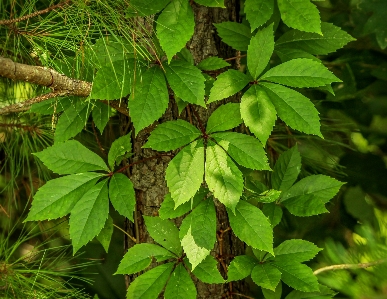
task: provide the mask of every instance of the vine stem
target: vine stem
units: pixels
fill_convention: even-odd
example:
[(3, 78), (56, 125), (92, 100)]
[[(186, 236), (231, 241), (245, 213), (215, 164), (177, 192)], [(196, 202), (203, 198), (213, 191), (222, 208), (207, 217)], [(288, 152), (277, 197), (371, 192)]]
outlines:
[(349, 264), (341, 264), (328, 266), (318, 269), (313, 272), (314, 275), (317, 275), (323, 272), (328, 271), (340, 270), (347, 269), (356, 269), (367, 268), (380, 264), (387, 262), (387, 258), (383, 258), (385, 259), (381, 259), (367, 263)]
[(118, 226), (113, 223), (113, 226), (120, 230), (121, 231), (126, 235), (135, 243), (137, 243), (137, 241), (134, 237), (129, 234), (124, 230)]

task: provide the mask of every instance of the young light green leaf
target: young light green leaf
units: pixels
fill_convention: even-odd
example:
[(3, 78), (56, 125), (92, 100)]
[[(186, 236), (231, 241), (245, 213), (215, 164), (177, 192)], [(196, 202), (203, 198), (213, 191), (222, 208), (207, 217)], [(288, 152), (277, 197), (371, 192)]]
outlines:
[(255, 36), (251, 38), (247, 53), (247, 63), (248, 69), (253, 78), (257, 79), (259, 76), (265, 69), (269, 62), (274, 50), (274, 40), (273, 23), (267, 27), (261, 30), (259, 30)]
[(155, 244), (147, 243), (139, 243), (141, 244), (136, 244), (128, 250), (121, 261), (116, 273), (114, 274), (128, 274), (126, 275), (134, 274), (143, 270), (151, 264), (153, 256), (158, 261), (164, 260), (168, 258), (177, 258), (172, 253), (162, 247)]
[(224, 0), (195, 0), (195, 2), (201, 5), (209, 7), (218, 7), (225, 8), (224, 4)]
[(138, 17), (149, 16), (158, 13), (171, 1), (169, 0), (160, 0), (156, 1), (152, 0), (131, 0), (128, 6), (127, 12), (129, 16), (140, 16)]
[(311, 59), (317, 62), (321, 62), (321, 60), (309, 53), (305, 51), (298, 49), (288, 48), (284, 46), (285, 47), (277, 47), (275, 48), (275, 52), (279, 57), (283, 63), (294, 59), (301, 58)]
[(264, 24), (270, 19), (274, 11), (274, 1), (272, 0), (246, 0), (244, 4), (244, 12), (246, 13), (246, 17), (250, 24), (251, 28), (252, 33), (255, 29)]
[(289, 286), (297, 290), (305, 292), (311, 292), (319, 290), (319, 285), (316, 277), (313, 273), (312, 269), (305, 265), (291, 260), (282, 261), (278, 261), (274, 260), (271, 264), (275, 267), (279, 269), (282, 274), (280, 279)]
[(250, 31), (250, 28), (243, 24), (235, 22), (222, 22), (214, 25), (217, 29), (218, 34), (224, 43), (230, 46), (236, 50), (247, 51), (248, 46), (250, 42), (252, 35)]
[(267, 203), (269, 204), (264, 204), (262, 211), (264, 214), (269, 220), (273, 228), (280, 223), (280, 222), (282, 218), (283, 212), (281, 207), (274, 203)]
[(186, 121), (179, 119), (170, 121), (163, 123), (159, 125), (152, 131), (147, 143), (142, 147), (147, 148), (151, 148), (158, 151), (167, 151), (174, 150), (191, 142), (200, 136), (201, 132), (195, 127)]
[(220, 69), (226, 67), (231, 66), (230, 64), (223, 59), (222, 59), (218, 57), (208, 57), (200, 62), (197, 66), (200, 69), (206, 71), (211, 71)]
[(99, 129), (100, 133), (102, 134), (105, 127), (109, 120), (111, 112), (109, 106), (99, 101), (95, 101), (94, 106), (92, 111), (92, 115), (95, 126)]
[(133, 221), (134, 221), (133, 217), (133, 213), (135, 209), (136, 200), (135, 195), (133, 184), (128, 177), (121, 173), (115, 173), (111, 178), (109, 184), (109, 195), (110, 201), (119, 214)]
[(181, 98), (183, 101), (205, 107), (204, 97), (205, 93), (205, 79), (201, 72), (198, 68), (187, 62), (183, 60), (172, 60), (169, 65), (164, 64), (165, 72), (166, 77), (169, 84), (177, 97)]
[(34, 197), (30, 211), (26, 220), (27, 221), (49, 220), (62, 217), (70, 213), (74, 206), (82, 197), (103, 175), (99, 173), (81, 173), (79, 174), (70, 175), (56, 179), (50, 180), (44, 185), (40, 187)]
[(292, 128), (308, 134), (313, 134), (322, 137), (320, 130), (320, 124), (318, 115), (319, 113), (309, 99), (298, 92), (283, 86), (277, 84), (261, 82), (260, 84), (266, 92), (274, 105), (278, 115), (284, 122)]
[(99, 170), (109, 171), (108, 170), (107, 166), (101, 157), (88, 149), (79, 142), (74, 140), (69, 140), (63, 143), (57, 143), (52, 146), (47, 148), (40, 152), (33, 154), (36, 156), (52, 171), (59, 174), (71, 174)]
[(142, 77), (142, 81), (136, 81), (134, 91), (130, 96), (128, 105), (129, 109), (129, 113), (136, 129), (136, 134), (162, 116), (168, 106), (169, 100), (169, 96), (168, 91), (163, 73), (159, 67), (152, 67), (145, 72)]
[(241, 115), (245, 124), (249, 127), (250, 131), (264, 144), (265, 144), (271, 133), (275, 124), (276, 118), (276, 111), (274, 106), (270, 100), (266, 92), (258, 85), (253, 85), (246, 91), (242, 97), (241, 104), (240, 103)]
[(176, 267), (171, 276), (165, 289), (164, 295), (165, 299), (196, 299), (197, 295), (196, 287), (187, 271), (184, 267), (182, 263), (179, 263)]
[(241, 72), (233, 69), (230, 69), (225, 72), (219, 75), (213, 85), (210, 92), (210, 96), (207, 102), (207, 104), (220, 100), (227, 98), (233, 95), (243, 89), (250, 81), (249, 77)]
[(322, 34), (305, 32), (296, 30), (292, 30), (288, 31), (279, 38), (276, 42), (276, 48), (286, 47), (290, 49), (299, 49), (315, 55), (325, 55), (343, 47), (349, 42), (355, 40), (355, 39), (335, 25), (328, 23), (322, 22), (321, 26), (321, 30)]
[(276, 163), (271, 177), (272, 187), (277, 190), (286, 191), (293, 185), (297, 178), (301, 170), (301, 156), (298, 150), (297, 143), (295, 146), (282, 153)]
[(324, 86), (333, 82), (343, 82), (330, 72), (324, 65), (319, 62), (310, 59), (302, 58), (297, 58), (299, 59), (294, 59), (281, 64), (271, 69), (263, 75), (260, 79), (282, 84), (287, 85), (293, 87), (315, 87)]
[(254, 267), (251, 273), (251, 277), (252, 279), (257, 285), (270, 290), (275, 291), (276, 286), (277, 286), (280, 281), (281, 277), (281, 272), (276, 268), (270, 264), (268, 263), (260, 263)]
[(240, 105), (237, 103), (228, 103), (218, 107), (211, 115), (207, 121), (206, 132), (211, 133), (219, 131), (225, 131), (236, 127), (242, 123), (240, 112)]
[(228, 213), (230, 224), (233, 231), (236, 236), (243, 241), (248, 245), (254, 248), (266, 251), (273, 254), (273, 232), (270, 223), (266, 217), (260, 209), (250, 204), (245, 201), (241, 200), (236, 207), (235, 215), (232, 213)]
[(148, 231), (150, 235), (154, 240), (165, 248), (179, 256), (181, 255), (182, 251), (179, 238), (179, 232), (175, 225), (171, 221), (162, 219), (158, 217), (143, 216)]
[(209, 189), (219, 201), (223, 203), (228, 208), (234, 212), (242, 194), (243, 188), (243, 178), (241, 172), (223, 149), (209, 140), (206, 152), (205, 175), (205, 179)]
[(94, 186), (86, 192), (80, 200), (76, 203), (71, 212), (69, 223), (70, 227), (69, 231), (74, 253), (78, 251), (81, 247), (85, 245), (100, 233), (105, 224), (109, 211), (109, 202), (107, 181), (107, 178)]
[(227, 282), (241, 280), (249, 276), (256, 265), (258, 265), (258, 261), (254, 258), (250, 256), (244, 255), (239, 255), (241, 256), (236, 256), (231, 262), (228, 268), (227, 274), (228, 276)]
[(319, 291), (311, 292), (301, 292), (303, 291), (294, 290), (288, 294), (285, 298), (286, 299), (304, 299), (308, 298), (308, 299), (312, 298), (319, 299), (324, 299), (333, 298), (337, 293), (333, 291), (327, 287), (323, 285), (319, 284)]
[(106, 253), (108, 253), (108, 251), (111, 239), (113, 232), (113, 228), (114, 228), (113, 224), (113, 220), (109, 214), (104, 226), (100, 232), (96, 237), (103, 247)]
[(157, 298), (167, 282), (174, 267), (174, 263), (168, 263), (156, 267), (152, 269), (137, 277), (129, 286), (126, 297), (128, 299), (132, 299)]
[[(213, 256), (209, 255), (191, 272), (199, 279), (199, 280), (205, 283), (211, 284), (215, 284), (224, 283), (225, 281), (220, 273), (218, 269), (218, 263)], [(184, 259), (184, 262), (190, 270), (193, 266), (189, 263), (188, 259)]]
[(308, 0), (296, 0), (298, 1), (290, 0), (278, 0), (278, 7), (281, 13), (281, 19), (287, 26), (304, 31), (317, 33), (322, 35), (321, 30), (321, 22), (319, 14), (317, 7)]
[(234, 132), (222, 132), (220, 133), (216, 133), (211, 135), (218, 143), (238, 164), (247, 168), (258, 170), (270, 170), (266, 154), (261, 143), (257, 139), (252, 136)]
[(278, 258), (291, 260), (297, 262), (303, 262), (308, 261), (315, 257), (321, 249), (314, 244), (305, 240), (297, 239), (293, 239), (291, 240), (287, 240), (282, 243), (274, 249), (275, 257), (276, 255), (276, 260), (280, 259)]
[(273, 190), (275, 189), (269, 189), (271, 190), (266, 190), (258, 195), (260, 196), (256, 198), (255, 198), (258, 202), (265, 203), (271, 203), (275, 201), (280, 197), (281, 193), (281, 191)]
[[(264, 296), (265, 299), (281, 299), (282, 291), (282, 285), (281, 281), (280, 281), (274, 291), (268, 289), (262, 288), (262, 292)], [(296, 299), (295, 297), (294, 299)]]
[(193, 270), (210, 254), (210, 250), (204, 248), (197, 245), (191, 233), (191, 228), (190, 226), (186, 234), (181, 240), (181, 244), (191, 265), (192, 265), (192, 270)]
[(284, 192), (281, 201), (284, 205), (293, 215), (300, 216), (307, 216), (316, 215), (327, 212), (325, 205), (328, 201), (336, 195), (343, 183), (325, 175), (311, 175), (299, 181), (288, 190)]
[(170, 161), (166, 170), (166, 177), (167, 185), (171, 194), (172, 198), (175, 202), (175, 207), (176, 207), (190, 200), (196, 193), (199, 189), (203, 181), (204, 169), (204, 148), (203, 141), (201, 140), (193, 142), (184, 148)]
[(119, 165), (121, 163), (122, 159), (127, 152), (132, 152), (131, 135), (129, 132), (128, 134), (120, 137), (113, 141), (108, 154), (108, 163), (111, 169), (112, 170), (113, 170), (115, 165)]
[(183, 48), (193, 35), (195, 24), (193, 11), (188, 1), (182, 0), (172, 0), (158, 17), (156, 25), (156, 33), (161, 46), (166, 53), (169, 63), (173, 56)]

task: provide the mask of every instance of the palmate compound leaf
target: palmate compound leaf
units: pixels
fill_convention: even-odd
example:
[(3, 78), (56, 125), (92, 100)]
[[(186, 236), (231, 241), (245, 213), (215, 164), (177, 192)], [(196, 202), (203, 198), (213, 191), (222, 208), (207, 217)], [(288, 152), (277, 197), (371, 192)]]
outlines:
[(207, 104), (220, 100), (224, 99), (231, 96), (235, 94), (244, 88), (250, 81), (249, 77), (243, 73), (236, 70), (230, 69), (218, 76), (212, 87), (210, 92), (210, 96), (207, 102)]
[(308, 32), (312, 32), (316, 33), (321, 34), (321, 22), (318, 9), (310, 0), (278, 0), (278, 7), (281, 13), (281, 18), (284, 23), (289, 27), (297, 29)]
[(238, 126), (242, 123), (240, 112), (240, 105), (237, 103), (229, 103), (222, 105), (213, 112), (209, 118), (207, 122), (206, 131), (207, 133), (211, 133), (219, 131), (225, 131), (234, 128)]
[(83, 173), (65, 176), (60, 178), (51, 180), (41, 187), (38, 190), (34, 197), (30, 211), (26, 220), (27, 221), (49, 220), (62, 217), (70, 213), (74, 206), (82, 197), (103, 175), (99, 173), (92, 173)]
[(232, 281), (241, 280), (247, 277), (251, 274), (251, 272), (256, 265), (258, 265), (258, 261), (254, 258), (250, 256), (244, 255), (239, 255), (241, 256), (236, 256), (231, 262), (228, 268), (228, 269), (227, 273), (228, 277), (227, 281)]
[(191, 142), (200, 136), (201, 132), (195, 127), (188, 122), (180, 119), (170, 121), (163, 123), (159, 125), (152, 131), (147, 143), (142, 147), (147, 148), (151, 148), (158, 151), (168, 151), (177, 149)]
[(282, 84), (293, 87), (318, 87), (333, 83), (334, 82), (343, 82), (330, 72), (322, 63), (315, 61), (311, 59), (303, 58), (298, 58), (283, 63), (271, 69), (264, 74), (260, 79)]
[(168, 106), (169, 100), (169, 96), (167, 87), (163, 73), (157, 65), (145, 71), (142, 77), (142, 81), (138, 80), (135, 84), (134, 90), (130, 96), (128, 104), (130, 116), (136, 130), (136, 134), (162, 116)]
[(206, 152), (205, 173), (205, 180), (210, 190), (218, 200), (233, 212), (235, 212), (235, 208), (239, 201), (243, 190), (243, 178), (242, 173), (222, 148), (211, 141), (208, 141)]
[(250, 24), (252, 33), (257, 27), (261, 26), (267, 22), (271, 17), (274, 11), (274, 0), (246, 0), (244, 4), (244, 12), (246, 13), (246, 17)]
[(189, 274), (185, 268), (182, 263), (177, 265), (170, 278), (165, 289), (164, 296), (165, 299), (193, 299), (197, 298), (197, 291), (195, 285), (192, 280)]
[(261, 82), (259, 86), (262, 86), (275, 107), (278, 115), (286, 124), (292, 128), (308, 134), (312, 134), (323, 137), (320, 131), (319, 113), (310, 100), (298, 92), (283, 86), (277, 84)]
[(119, 266), (115, 274), (126, 274), (128, 275), (137, 273), (143, 270), (149, 266), (154, 258), (159, 262), (171, 258), (177, 258), (173, 254), (164, 248), (159, 246), (155, 244), (145, 243), (139, 243), (141, 244), (136, 244), (128, 250), (121, 261)]
[(75, 140), (69, 140), (63, 143), (57, 143), (52, 146), (47, 148), (40, 152), (33, 154), (36, 156), (52, 171), (59, 174), (68, 174), (81, 173), (91, 171), (101, 170), (108, 171), (107, 166), (101, 157), (88, 149), (79, 142)]
[(182, 99), (183, 101), (205, 107), (204, 97), (205, 95), (205, 79), (201, 71), (196, 67), (185, 61), (181, 60), (172, 60), (169, 65), (165, 64), (164, 63), (165, 73), (168, 83), (174, 92), (176, 96)]
[(78, 251), (81, 247), (85, 245), (96, 236), (97, 236), (104, 226), (109, 212), (109, 203), (107, 179), (105, 179), (97, 184), (87, 191), (74, 207), (71, 212), (69, 223), (70, 227), (69, 231), (74, 253)]
[(211, 135), (217, 142), (238, 164), (247, 168), (258, 170), (270, 170), (266, 154), (261, 143), (257, 139), (252, 136), (234, 132), (219, 132)]
[(239, 239), (243, 241), (248, 245), (254, 248), (268, 252), (273, 254), (273, 233), (272, 228), (270, 223), (266, 217), (260, 209), (250, 204), (245, 201), (241, 200), (236, 207), (235, 214), (230, 212), (228, 214), (231, 227), (234, 233)]
[(218, 34), (222, 40), (222, 41), (236, 50), (247, 51), (250, 40), (252, 35), (250, 31), (250, 28), (243, 24), (235, 22), (222, 22), (214, 25), (217, 29)]
[(127, 133), (129, 134), (120, 137), (113, 141), (113, 142), (108, 153), (108, 163), (112, 171), (114, 169), (115, 165), (119, 165), (127, 152), (131, 152), (132, 150), (131, 137), (131, 133)]
[(260, 263), (254, 267), (251, 273), (251, 277), (255, 284), (264, 288), (274, 291), (276, 287), (280, 281), (281, 277), (281, 272), (275, 267), (269, 263)]
[(183, 48), (193, 35), (195, 24), (193, 11), (188, 1), (182, 0), (172, 0), (158, 17), (156, 25), (156, 34), (161, 46), (166, 53), (169, 63), (173, 56)]
[(181, 240), (181, 244), (191, 265), (192, 265), (192, 270), (193, 270), (210, 254), (210, 250), (204, 248), (197, 245), (191, 233), (191, 228), (190, 226), (187, 232)]
[(132, 299), (157, 298), (167, 282), (174, 267), (174, 263), (168, 263), (161, 265), (154, 268), (137, 277), (129, 286), (126, 297), (128, 299)]
[[(205, 283), (212, 284), (224, 283), (225, 281), (220, 273), (218, 269), (218, 262), (213, 256), (209, 255), (191, 272), (199, 279), (199, 280)], [(187, 258), (185, 258), (184, 261), (185, 265), (191, 270), (192, 266)]]
[(180, 244), (179, 236), (179, 232), (175, 225), (171, 221), (162, 219), (158, 217), (143, 216), (148, 231), (151, 237), (158, 243), (168, 250), (179, 256), (182, 254), (182, 248)]
[(248, 69), (253, 78), (257, 79), (259, 76), (265, 69), (269, 62), (274, 50), (274, 40), (273, 23), (267, 27), (261, 30), (259, 30), (255, 36), (251, 38), (247, 53), (247, 63)]
[(271, 176), (272, 187), (276, 190), (285, 191), (289, 189), (293, 185), (297, 178), (301, 170), (301, 156), (298, 150), (297, 143), (295, 146), (282, 153), (276, 163), (273, 172)]
[(275, 255), (277, 260), (280, 259), (286, 259), (291, 260), (297, 262), (303, 262), (308, 261), (315, 257), (321, 249), (314, 244), (310, 242), (304, 240), (298, 239), (293, 239), (291, 240), (287, 240), (282, 243), (277, 247), (274, 250)]
[(134, 221), (133, 217), (133, 213), (135, 209), (136, 200), (135, 195), (135, 191), (132, 183), (128, 177), (121, 173), (115, 173), (111, 178), (109, 184), (109, 195), (110, 201), (118, 213), (123, 216), (133, 221)]
[(96, 237), (96, 239), (100, 242), (104, 249), (107, 254), (108, 252), (108, 251), (111, 239), (113, 232), (114, 227), (113, 224), (113, 220), (109, 214), (104, 226), (100, 232)]
[(244, 122), (249, 128), (252, 133), (264, 144), (265, 144), (271, 133), (275, 124), (277, 117), (275, 108), (271, 101), (269, 97), (263, 88), (258, 85), (253, 85), (243, 94), (240, 106), (241, 111), (241, 115)]
[(335, 196), (343, 184), (342, 182), (328, 176), (322, 175), (311, 175), (299, 181), (288, 190), (284, 192), (281, 199), (281, 203), (294, 215), (299, 216), (306, 216), (317, 215), (323, 213), (328, 212), (324, 205)]
[(175, 208), (191, 199), (199, 189), (203, 181), (204, 169), (204, 147), (202, 139), (188, 145), (184, 148), (170, 161), (166, 170), (166, 177), (167, 185), (171, 194), (172, 199), (175, 201)]
[(220, 69), (225, 67), (232, 66), (226, 61), (218, 57), (208, 57), (200, 62), (197, 66), (200, 69), (206, 71), (211, 71)]

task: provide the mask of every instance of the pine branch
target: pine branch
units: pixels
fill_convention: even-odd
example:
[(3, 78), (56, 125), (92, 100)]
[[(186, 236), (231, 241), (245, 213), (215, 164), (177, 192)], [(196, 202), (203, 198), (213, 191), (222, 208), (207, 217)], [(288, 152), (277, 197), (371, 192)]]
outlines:
[(316, 275), (320, 274), (322, 272), (336, 270), (349, 269), (353, 269), (368, 268), (379, 264), (386, 263), (387, 261), (387, 257), (386, 259), (382, 259), (374, 261), (368, 263), (348, 264), (342, 264), (327, 266), (316, 270), (313, 272), (315, 276)]

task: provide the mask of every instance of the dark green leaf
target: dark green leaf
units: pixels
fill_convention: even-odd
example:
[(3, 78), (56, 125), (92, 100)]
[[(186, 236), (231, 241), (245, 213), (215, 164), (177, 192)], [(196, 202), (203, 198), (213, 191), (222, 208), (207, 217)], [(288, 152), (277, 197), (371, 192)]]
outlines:
[(338, 293), (336, 293), (327, 287), (323, 285), (319, 284), (319, 291), (311, 292), (301, 292), (303, 291), (294, 290), (288, 294), (285, 298), (286, 299), (304, 299), (308, 298), (323, 299), (327, 299), (332, 298)]
[(282, 218), (283, 213), (282, 208), (274, 203), (267, 203), (269, 204), (264, 204), (262, 211), (269, 220), (271, 224), (272, 227), (274, 227), (279, 224)]
[(224, 131), (235, 128), (242, 123), (240, 112), (240, 105), (237, 103), (228, 103), (223, 105), (222, 105), (213, 112), (209, 118), (207, 122), (206, 131), (207, 133), (211, 133), (219, 131)]
[(272, 0), (246, 0), (244, 4), (244, 12), (246, 13), (246, 17), (249, 22), (251, 26), (251, 31), (253, 31), (260, 26), (261, 26), (267, 22), (271, 17), (274, 11), (274, 1)]
[[(191, 272), (199, 279), (199, 280), (205, 283), (211, 284), (215, 284), (224, 283), (225, 281), (220, 273), (218, 269), (218, 263), (213, 256), (209, 255)], [(187, 266), (191, 269), (191, 265), (187, 259), (183, 260)]]
[(318, 252), (322, 250), (312, 243), (305, 240), (295, 239), (285, 241), (273, 250), (278, 261), (278, 258), (291, 260), (295, 262), (303, 262), (308, 261), (315, 257), (318, 253)]
[(282, 291), (282, 285), (281, 281), (280, 281), (275, 289), (275, 291), (267, 290), (269, 289), (262, 288), (262, 292), (264, 296), (265, 299), (281, 299)]
[(240, 23), (234, 22), (224, 22), (213, 25), (217, 28), (218, 35), (221, 37), (222, 41), (236, 50), (247, 51), (248, 46), (250, 42), (252, 35), (249, 27)]
[(127, 152), (131, 152), (132, 150), (131, 137), (131, 133), (127, 133), (129, 134), (120, 137), (115, 140), (112, 144), (108, 154), (108, 163), (112, 171), (114, 168), (115, 164), (119, 165), (121, 163), (122, 159)]
[(276, 268), (270, 264), (268, 263), (260, 263), (254, 267), (251, 273), (251, 277), (252, 279), (257, 285), (270, 290), (275, 291), (276, 286), (277, 286), (280, 281), (281, 277), (281, 272)]
[(133, 213), (135, 209), (136, 200), (134, 188), (132, 183), (128, 177), (121, 173), (116, 173), (110, 178), (109, 189), (109, 193), (110, 201), (115, 209), (116, 209), (118, 213), (134, 222)]
[(245, 278), (250, 275), (253, 269), (258, 263), (256, 259), (252, 257), (245, 255), (239, 255), (241, 256), (236, 256), (231, 262), (228, 268), (228, 272), (227, 273), (228, 277), (227, 281), (232, 281), (241, 280)]
[(111, 239), (113, 232), (113, 227), (114, 229), (113, 223), (113, 219), (112, 219), (109, 214), (104, 226), (100, 232), (96, 237), (103, 247), (106, 253), (108, 253), (108, 251)]
[(197, 295), (196, 287), (187, 271), (184, 267), (182, 263), (179, 263), (176, 267), (171, 276), (165, 289), (164, 295), (165, 299), (196, 299)]
[(321, 62), (318, 58), (307, 52), (299, 49), (289, 48), (285, 47), (278, 47), (275, 49), (275, 53), (279, 56), (282, 62), (286, 62), (294, 59), (301, 58), (305, 58), (314, 60), (317, 62)]
[(231, 66), (229, 63), (222, 59), (218, 57), (208, 57), (200, 62), (197, 66), (200, 69), (206, 71), (211, 71), (220, 69), (226, 67)]
[(105, 127), (109, 120), (111, 114), (109, 106), (99, 101), (96, 101), (93, 108), (92, 113), (93, 120), (95, 124), (95, 125), (99, 130), (101, 134), (102, 134)]
[(184, 61), (188, 62), (190, 65), (194, 65), (194, 59), (192, 53), (186, 48), (182, 48), (180, 52), (177, 53), (177, 56)]

